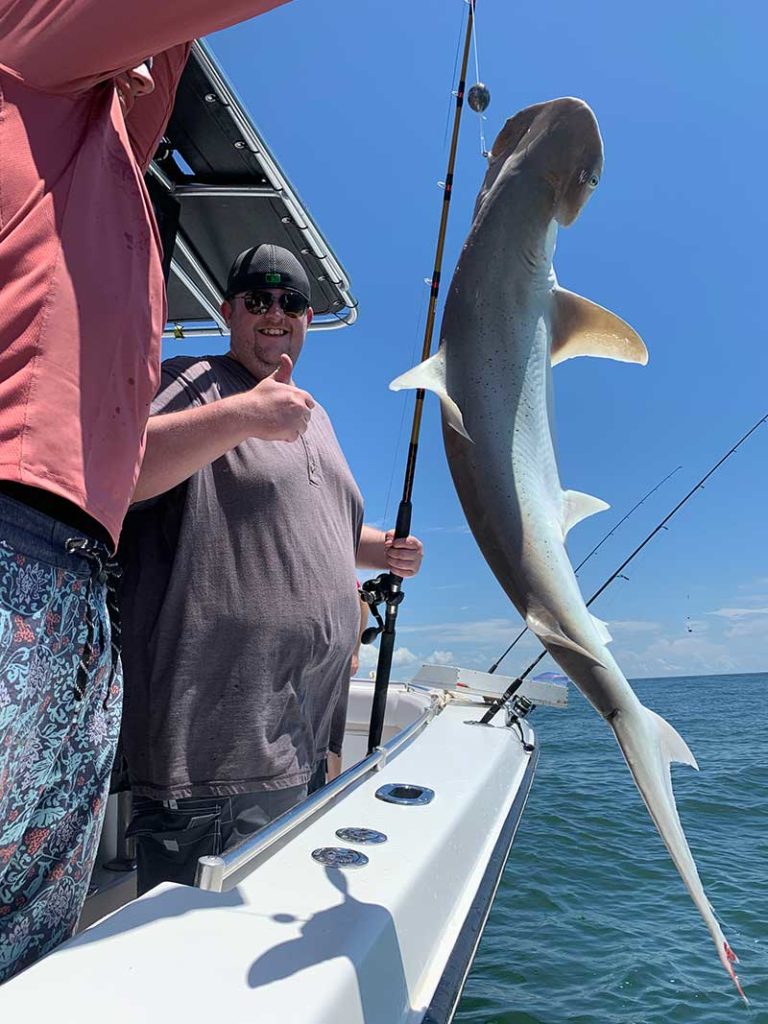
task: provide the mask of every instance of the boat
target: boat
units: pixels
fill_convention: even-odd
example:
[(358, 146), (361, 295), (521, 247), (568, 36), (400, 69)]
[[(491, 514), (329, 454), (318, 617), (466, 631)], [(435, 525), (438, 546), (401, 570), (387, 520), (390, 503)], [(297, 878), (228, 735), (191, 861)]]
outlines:
[[(417, 682), (390, 685), (381, 747), (365, 753), (374, 685), (361, 679), (352, 682), (343, 752), (346, 769), (338, 778), (224, 856), (201, 858), (196, 887), (165, 883), (102, 918), (1, 989), (0, 1008), (9, 1019), (34, 1005), (37, 1015), (101, 1022), (106, 1004), (113, 1022), (175, 1018), (202, 1022), (224, 1013), (228, 1020), (313, 1024), (442, 1024), (452, 1019), (476, 950), (532, 784), (539, 750), (532, 728), (512, 710), (488, 727), (477, 724), (487, 706), (487, 696), (474, 692), (457, 669), (455, 689)], [(548, 699), (540, 683), (529, 683), (526, 703)]]
[[(452, 1020), (533, 782), (540, 747), (526, 716), (537, 704), (566, 705), (567, 688), (547, 680), (526, 680), (502, 712), (485, 725), (480, 721), (513, 681), (503, 676), (450, 666), (424, 665), (413, 681), (389, 684), (380, 743), (368, 749), (375, 684), (360, 678), (351, 682), (341, 776), (222, 857), (201, 857), (195, 887), (165, 883), (137, 899), (134, 863), (125, 830), (130, 817), (130, 793), (116, 790), (110, 797), (97, 865), (77, 936), (1, 987), (0, 1007), (6, 1020), (27, 1016), (32, 1004), (37, 1018), (102, 1022), (105, 1009), (114, 1023), (179, 1018), (191, 1023), (224, 1015), (227, 1020), (313, 1024), (443, 1024)], [(205, 44), (197, 41), (180, 86), (174, 112), (148, 176), (166, 254), (169, 306), (166, 338), (224, 337), (227, 329), (219, 313), (230, 256), (261, 236), (289, 248), (302, 260), (311, 277), (314, 331), (352, 325), (358, 309), (347, 275)]]

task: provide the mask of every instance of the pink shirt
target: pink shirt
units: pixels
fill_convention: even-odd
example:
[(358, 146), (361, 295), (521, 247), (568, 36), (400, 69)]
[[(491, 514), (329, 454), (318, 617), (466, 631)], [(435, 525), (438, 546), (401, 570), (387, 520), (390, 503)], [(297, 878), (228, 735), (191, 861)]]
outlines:
[[(138, 475), (149, 408), (158, 382), (160, 341), (166, 313), (159, 238), (142, 176), (170, 117), (177, 84), (189, 54), (188, 40), (269, 10), (287, 0), (186, 0), (181, 4), (158, 0), (0, 0), (0, 478), (42, 488), (74, 502), (107, 529), (116, 542)], [(124, 117), (115, 86), (115, 77), (153, 55), (154, 92), (137, 98), (131, 111)]]

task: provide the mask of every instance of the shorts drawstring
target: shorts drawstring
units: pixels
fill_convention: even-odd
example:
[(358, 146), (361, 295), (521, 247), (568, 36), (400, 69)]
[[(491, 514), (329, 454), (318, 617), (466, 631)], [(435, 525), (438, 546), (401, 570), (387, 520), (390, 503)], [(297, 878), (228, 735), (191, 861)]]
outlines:
[(80, 537), (68, 538), (65, 544), (66, 551), (70, 554), (77, 554), (91, 563), (93, 572), (89, 579), (86, 609), (86, 641), (81, 653), (75, 684), (75, 698), (79, 701), (83, 699), (88, 680), (89, 667), (93, 656), (95, 636), (95, 626), (93, 618), (93, 591), (95, 582), (106, 585), (106, 605), (110, 623), (111, 653), (111, 664), (110, 681), (104, 701), (105, 708), (110, 694), (111, 681), (115, 673), (121, 649), (121, 627), (117, 591), (117, 582), (123, 571), (116, 561), (110, 557), (104, 545), (97, 541)]

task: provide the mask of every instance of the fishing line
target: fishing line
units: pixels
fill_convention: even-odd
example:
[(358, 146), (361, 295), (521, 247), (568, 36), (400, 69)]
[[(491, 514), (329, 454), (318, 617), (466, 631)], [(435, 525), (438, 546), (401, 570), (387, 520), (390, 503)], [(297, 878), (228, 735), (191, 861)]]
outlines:
[[(401, 577), (390, 571), (363, 583), (361, 593), (379, 621), (378, 605), (385, 604), (385, 615), (382, 623), (371, 632), (381, 634), (368, 740), (368, 754), (379, 746), (385, 718), (386, 700), (394, 651), (395, 631), (398, 607), (404, 597)], [(456, 94), (456, 107), (443, 198), (421, 360), (426, 361), (430, 355), (452, 189), (471, 40), (476, 0), (468, 0), (468, 14), (460, 77)], [(410, 533), (413, 487), (425, 393), (425, 389), (417, 389), (402, 495), (397, 514), (394, 535), (398, 539), (406, 538)]]
[(456, 98), (456, 91), (453, 87), (456, 77), (456, 73), (459, 66), (459, 55), (462, 49), (462, 30), (464, 27), (464, 11), (463, 9), (459, 23), (459, 31), (456, 38), (456, 55), (454, 58), (454, 70), (451, 79), (451, 93), (452, 99), (449, 99), (445, 113), (445, 129), (442, 134), (442, 141), (443, 151), (447, 140), (447, 132), (451, 123), (451, 109)]
[(475, 13), (475, 19), (473, 31), (473, 41), (475, 65), (475, 84), (470, 91), (468, 101), (471, 108), (478, 114), (480, 139), (480, 152), (482, 157), (488, 157), (488, 152), (484, 132), (484, 122), (485, 120), (484, 111), (487, 107), (487, 101), (484, 106), (476, 109), (474, 97), (476, 95), (483, 96), (484, 94), (481, 90), (487, 91), (482, 84), (480, 74), (478, 53), (477, 22)]
[[(623, 571), (627, 566), (651, 540), (705, 483), (726, 460), (730, 458), (747, 439), (762, 425), (768, 420), (768, 413), (759, 419), (715, 464), (674, 507), (644, 539), (586, 602), (588, 608)], [(521, 675), (514, 680), (503, 694), (492, 702), (481, 720), (481, 724), (488, 724), (520, 687), (523, 681), (549, 652), (545, 649), (526, 669)]]
[[(578, 575), (580, 570), (600, 548), (634, 512), (638, 508), (673, 475), (683, 467), (678, 466), (651, 489), (624, 515), (574, 569), (574, 575)], [(501, 663), (504, 659), (529, 630), (526, 625), (519, 633), (504, 652), (488, 670), (489, 675), (495, 673)]]

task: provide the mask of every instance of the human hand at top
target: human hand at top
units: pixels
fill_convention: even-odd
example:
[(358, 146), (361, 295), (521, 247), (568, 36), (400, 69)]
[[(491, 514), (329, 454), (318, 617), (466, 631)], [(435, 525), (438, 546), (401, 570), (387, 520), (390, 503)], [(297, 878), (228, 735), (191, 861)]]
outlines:
[(387, 566), (390, 571), (403, 578), (408, 578), (417, 574), (421, 566), (423, 558), (423, 543), (416, 537), (410, 535), (404, 538), (395, 538), (395, 531), (393, 529), (386, 532), (384, 538)]
[(250, 436), (266, 440), (275, 440), (294, 442), (306, 432), (315, 403), (310, 394), (291, 383), (293, 364), (289, 356), (284, 353), (280, 357), (280, 364), (272, 374), (262, 380), (253, 388), (239, 397), (247, 422)]

